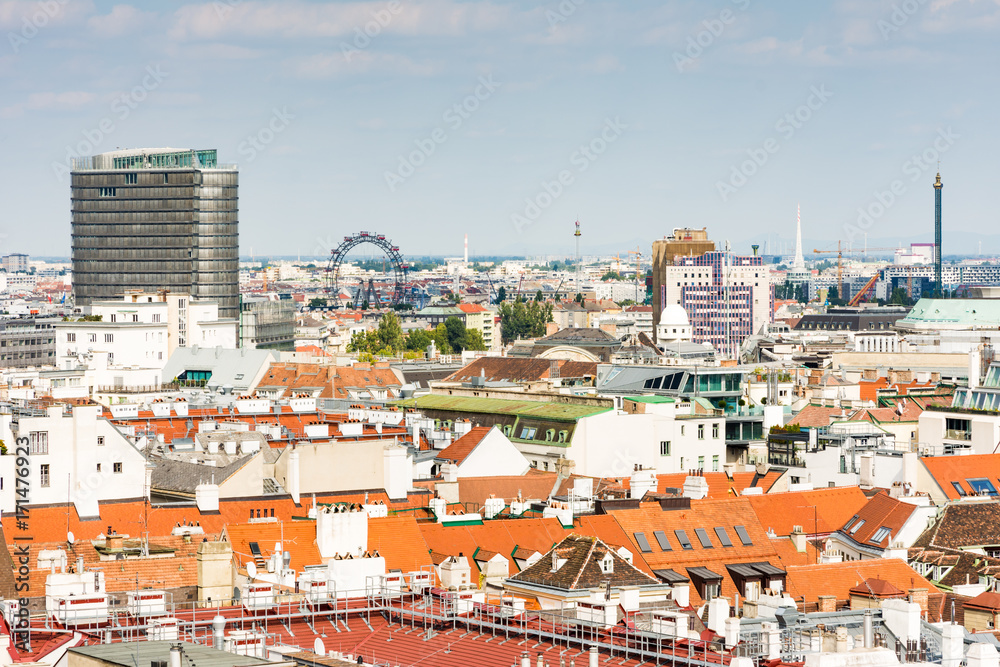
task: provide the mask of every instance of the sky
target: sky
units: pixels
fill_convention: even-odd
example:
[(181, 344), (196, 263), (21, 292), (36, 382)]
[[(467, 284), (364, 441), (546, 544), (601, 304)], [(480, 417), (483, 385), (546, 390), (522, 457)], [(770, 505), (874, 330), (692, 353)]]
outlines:
[(324, 256), (346, 235), (362, 230), (384, 233), (408, 255), (460, 255), (466, 233), (471, 256), (574, 253), (573, 222), (581, 221), (581, 253), (649, 252), (651, 242), (678, 227), (707, 227), (711, 238), (746, 253), (753, 242), (772, 252), (790, 252), (798, 206), (807, 247), (888, 247), (933, 239), (933, 178), (939, 167), (944, 184), (944, 253), (1000, 253), (997, 215), (991, 196), (997, 180), (1000, 2), (979, 0), (690, 0), (672, 2), (571, 0), (545, 2), (432, 0), (358, 2), (235, 0), (112, 3), (93, 0), (0, 0), (0, 251), (67, 257), (70, 249), (69, 166), (73, 158), (126, 147), (217, 148), (220, 162), (239, 164), (241, 254)]

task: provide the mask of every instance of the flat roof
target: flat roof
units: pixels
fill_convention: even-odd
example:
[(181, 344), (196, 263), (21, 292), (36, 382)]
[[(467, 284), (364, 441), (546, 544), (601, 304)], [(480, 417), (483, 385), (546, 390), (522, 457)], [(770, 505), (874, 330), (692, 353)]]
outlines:
[(146, 641), (142, 642), (123, 642), (70, 648), (69, 651), (106, 662), (127, 667), (135, 667), (138, 655), (140, 665), (148, 665), (151, 660), (161, 660), (168, 661), (171, 646), (180, 645), (189, 664), (196, 664), (200, 667), (234, 667), (273, 664), (266, 660), (254, 657), (238, 655), (228, 652), (186, 642), (170, 641)]
[(664, 396), (627, 396), (623, 399), (641, 403), (655, 404), (674, 403), (676, 399)]

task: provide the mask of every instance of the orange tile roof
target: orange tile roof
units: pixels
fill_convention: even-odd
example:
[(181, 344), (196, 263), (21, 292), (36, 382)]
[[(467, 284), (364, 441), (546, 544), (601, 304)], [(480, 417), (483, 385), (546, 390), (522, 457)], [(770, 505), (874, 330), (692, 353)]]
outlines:
[(890, 385), (886, 377), (880, 377), (874, 380), (861, 380), (858, 384), (860, 388), (860, 398), (864, 401), (877, 401), (880, 394), (891, 393), (902, 395), (908, 394), (911, 389), (928, 389), (936, 386), (934, 382), (920, 383), (915, 380), (908, 383), (897, 382)]
[(381, 556), (385, 558), (387, 571), (397, 569), (405, 573), (418, 571), (432, 564), (428, 546), (424, 539), (418, 523), (413, 516), (390, 517), (369, 519), (368, 528), (368, 547), (370, 551), (378, 551)]
[[(872, 545), (883, 548), (888, 547), (890, 540), (898, 534), (913, 512), (917, 509), (917, 505), (893, 498), (884, 492), (880, 492), (874, 496), (854, 514), (859, 518), (849, 530), (840, 532), (859, 544)], [(882, 527), (889, 528), (890, 534), (877, 543), (871, 541), (872, 536)], [(859, 529), (857, 525), (863, 520), (864, 522)]]
[(901, 559), (869, 559), (825, 564), (798, 566), (788, 566), (787, 571), (787, 589), (790, 595), (798, 601), (804, 599), (808, 602), (814, 602), (822, 595), (833, 595), (839, 600), (848, 600), (850, 589), (860, 584), (867, 579), (880, 578), (890, 583), (900, 590), (907, 591), (911, 588), (925, 588), (930, 594), (937, 591), (933, 584), (920, 575)]
[[(759, 487), (766, 494), (784, 473), (784, 470), (772, 469), (764, 475), (759, 475), (754, 472), (739, 472), (733, 473), (731, 478), (726, 472), (706, 472), (700, 474), (708, 483), (708, 499), (722, 499), (738, 497), (746, 488)], [(667, 488), (683, 489), (684, 483), (687, 477), (687, 473), (657, 474), (657, 493), (664, 493)], [(630, 484), (627, 478), (623, 482), (624, 488), (629, 488)]]
[[(686, 568), (705, 567), (722, 576), (722, 596), (732, 596), (737, 590), (725, 565), (752, 562), (770, 562), (777, 566), (779, 561), (771, 541), (760, 524), (747, 498), (693, 501), (690, 510), (662, 511), (658, 504), (643, 503), (639, 509), (615, 510), (610, 512), (629, 539), (629, 548), (637, 558), (642, 558), (651, 570), (672, 569), (686, 576)], [(661, 549), (655, 535), (655, 531), (662, 531), (671, 548), (668, 552)], [(744, 546), (734, 527), (743, 525), (752, 544)], [(728, 547), (723, 546), (715, 530), (716, 526), (724, 529), (732, 545)], [(652, 551), (643, 552), (636, 538), (636, 533), (643, 533)], [(703, 547), (696, 532), (699, 528), (705, 530), (712, 548)], [(684, 530), (691, 548), (682, 548), (677, 530)], [(692, 605), (697, 606), (701, 599), (699, 591), (692, 587), (691, 592)]]
[[(574, 531), (563, 528), (556, 518), (526, 519), (501, 519), (488, 521), (481, 525), (457, 526), (447, 526), (436, 523), (421, 523), (419, 527), (428, 548), (438, 553), (457, 555), (461, 552), (472, 562), (476, 548), (502, 553), (508, 560), (517, 548), (546, 553), (557, 543)], [(510, 569), (511, 573), (517, 572), (517, 565), (511, 562)], [(473, 567), (479, 568), (477, 564), (472, 563)]]
[(805, 428), (812, 428), (825, 427), (829, 426), (831, 422), (839, 418), (846, 419), (849, 412), (840, 407), (830, 407), (809, 404), (801, 410), (789, 421), (789, 425), (793, 424)]
[(251, 542), (257, 543), (265, 559), (269, 558), (275, 545), (281, 543), (283, 551), (288, 551), (291, 557), (289, 567), (300, 573), (306, 565), (315, 565), (323, 563), (316, 541), (316, 522), (311, 520), (294, 520), (269, 523), (244, 523), (227, 525), (224, 532), (226, 541), (230, 542), (233, 552), (233, 560), (237, 567), (245, 567), (246, 563), (255, 561), (249, 546)]
[(975, 493), (966, 480), (971, 479), (986, 477), (992, 480), (995, 487), (1000, 479), (1000, 454), (984, 454), (982, 455), (922, 457), (920, 461), (945, 495), (950, 499), (954, 500), (962, 497), (953, 486), (952, 482), (957, 482), (969, 496)]
[(473, 303), (461, 303), (456, 306), (463, 312), (468, 313), (477, 313), (488, 312), (488, 309), (479, 304)]
[(780, 536), (788, 536), (795, 525), (801, 526), (806, 533), (828, 534), (839, 529), (858, 511), (869, 501), (858, 486), (825, 488), (808, 491), (775, 493), (758, 496), (747, 496), (762, 526)]
[(438, 459), (451, 461), (457, 464), (461, 464), (466, 459), (485, 437), (494, 427), (474, 427), (467, 433), (456, 440), (450, 445), (441, 451), (436, 457)]

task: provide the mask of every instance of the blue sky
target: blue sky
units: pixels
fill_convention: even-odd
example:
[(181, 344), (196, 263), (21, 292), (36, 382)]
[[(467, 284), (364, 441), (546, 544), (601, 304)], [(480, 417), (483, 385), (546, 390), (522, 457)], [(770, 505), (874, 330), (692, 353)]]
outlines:
[(583, 253), (641, 248), (678, 226), (708, 227), (712, 237), (745, 252), (752, 242), (793, 238), (796, 204), (801, 204), (806, 245), (848, 241), (881, 245), (930, 240), (933, 221), (933, 178), (940, 158), (944, 184), (945, 252), (1000, 252), (991, 192), (997, 179), (1000, 4), (994, 1), (918, 0), (614, 2), (566, 0), (543, 3), (410, 0), (394, 2), (221, 1), (109, 3), (90, 0), (0, 0), (0, 251), (67, 256), (70, 245), (69, 186), (64, 166), (73, 154), (149, 146), (219, 149), (220, 160), (241, 166), (241, 254), (323, 254), (345, 234), (364, 229), (385, 233), (408, 254), (459, 254), (467, 232), (472, 254), (573, 252), (573, 220), (581, 219)]

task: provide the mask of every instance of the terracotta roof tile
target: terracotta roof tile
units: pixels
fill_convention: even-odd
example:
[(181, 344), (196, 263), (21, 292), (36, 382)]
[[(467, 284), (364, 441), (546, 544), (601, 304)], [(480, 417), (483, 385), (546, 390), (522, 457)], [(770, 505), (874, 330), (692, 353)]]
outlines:
[(945, 495), (952, 500), (956, 500), (962, 497), (954, 487), (953, 482), (958, 483), (967, 495), (973, 495), (974, 491), (967, 480), (985, 477), (992, 481), (994, 487), (1000, 489), (1000, 454), (984, 454), (982, 455), (921, 457), (921, 462)]
[(787, 588), (790, 595), (797, 600), (815, 602), (819, 596), (830, 595), (834, 596), (839, 600), (849, 600), (849, 591), (867, 579), (879, 578), (891, 584), (899, 590), (907, 591), (911, 588), (924, 588), (930, 593), (936, 592), (934, 585), (919, 574), (905, 562), (899, 559), (869, 559), (845, 562), (802, 566), (788, 566), (787, 571)]
[(470, 431), (456, 440), (450, 445), (441, 451), (436, 457), (438, 459), (452, 461), (453, 463), (460, 464), (466, 459), (485, 437), (494, 427), (473, 427)]
[(807, 534), (828, 534), (839, 529), (869, 501), (857, 486), (846, 487), (826, 488), (808, 491), (775, 493), (756, 496), (747, 496), (762, 526), (780, 536), (788, 536), (795, 525), (801, 526)]

